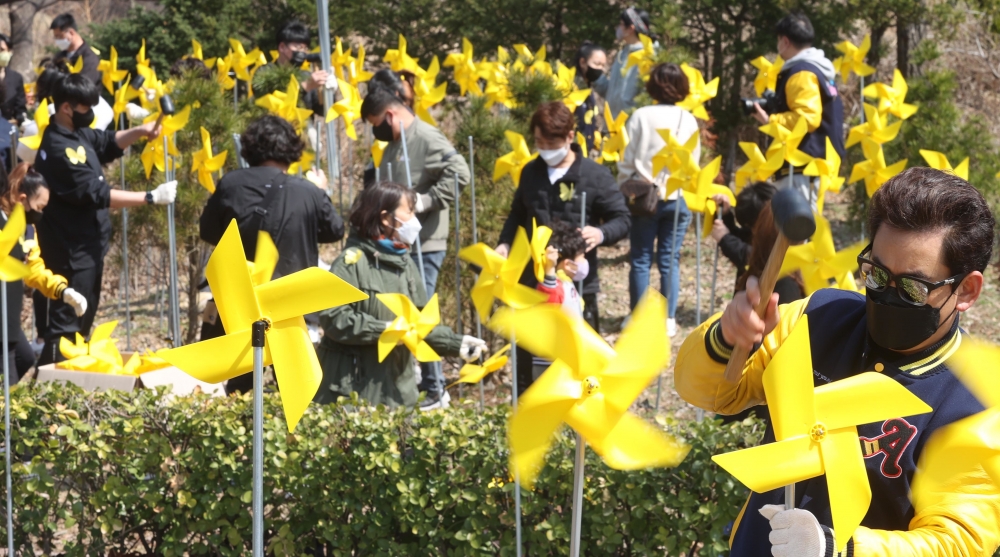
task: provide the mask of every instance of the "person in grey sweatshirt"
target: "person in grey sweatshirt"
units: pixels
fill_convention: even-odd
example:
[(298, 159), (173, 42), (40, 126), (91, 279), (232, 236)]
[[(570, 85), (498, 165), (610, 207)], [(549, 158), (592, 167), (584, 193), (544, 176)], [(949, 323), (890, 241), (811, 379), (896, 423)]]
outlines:
[(623, 46), (616, 54), (609, 73), (602, 76), (592, 84), (592, 88), (607, 101), (612, 118), (617, 118), (619, 113), (632, 109), (635, 105), (634, 99), (642, 90), (643, 85), (638, 66), (634, 65), (625, 70), (628, 58), (630, 54), (643, 48), (639, 35), (651, 36), (648, 12), (630, 7), (623, 11), (620, 20), (616, 26), (616, 39), (623, 41)]

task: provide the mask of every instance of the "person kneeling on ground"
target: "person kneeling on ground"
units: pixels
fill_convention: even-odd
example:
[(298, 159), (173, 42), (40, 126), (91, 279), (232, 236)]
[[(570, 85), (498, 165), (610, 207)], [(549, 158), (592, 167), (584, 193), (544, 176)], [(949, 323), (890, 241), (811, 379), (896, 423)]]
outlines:
[[(378, 339), (396, 317), (375, 295), (401, 292), (418, 307), (424, 307), (428, 299), (417, 265), (410, 255), (410, 249), (422, 229), (415, 213), (416, 193), (402, 185), (389, 182), (379, 182), (365, 188), (354, 202), (349, 220), (351, 228), (345, 249), (332, 265), (331, 272), (367, 294), (369, 299), (320, 312), (320, 320), (324, 334), (317, 353), (325, 375), (315, 401), (328, 404), (357, 391), (361, 399), (372, 405), (384, 404), (390, 407), (415, 406), (418, 396), (413, 356), (404, 345), (396, 346), (381, 363), (378, 354)], [(446, 326), (438, 324), (423, 340), (441, 356), (459, 356), (467, 360), (478, 359), (486, 345), (481, 339), (456, 333)]]

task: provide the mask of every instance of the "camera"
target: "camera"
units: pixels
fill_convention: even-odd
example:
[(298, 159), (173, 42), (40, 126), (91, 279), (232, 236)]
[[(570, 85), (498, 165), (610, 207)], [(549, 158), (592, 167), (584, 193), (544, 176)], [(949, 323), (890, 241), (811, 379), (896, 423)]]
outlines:
[(770, 114), (774, 108), (773, 103), (775, 102), (776, 94), (770, 90), (766, 90), (761, 98), (740, 98), (740, 105), (744, 114), (748, 116), (755, 112), (754, 104), (759, 104), (766, 113)]
[(297, 67), (308, 61), (309, 62), (315, 64), (320, 63), (322, 59), (320, 53), (309, 53), (298, 51), (292, 53), (291, 64)]

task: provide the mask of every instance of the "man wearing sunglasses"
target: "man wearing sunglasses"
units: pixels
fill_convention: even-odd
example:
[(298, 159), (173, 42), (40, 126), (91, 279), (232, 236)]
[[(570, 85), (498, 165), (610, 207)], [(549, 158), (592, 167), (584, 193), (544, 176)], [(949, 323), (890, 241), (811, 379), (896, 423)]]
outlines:
[[(948, 368), (948, 359), (962, 343), (959, 316), (973, 306), (983, 289), (983, 275), (992, 255), (995, 221), (983, 196), (967, 182), (952, 174), (926, 168), (911, 168), (891, 179), (872, 197), (868, 222), (873, 241), (857, 258), (867, 294), (830, 289), (820, 290), (806, 299), (778, 307), (773, 295), (763, 320), (753, 311), (761, 295), (755, 277), (721, 314), (711, 318), (686, 339), (675, 364), (675, 387), (682, 398), (700, 408), (730, 415), (766, 402), (762, 381), (764, 369), (803, 315), (808, 315), (814, 383), (819, 386), (872, 370), (892, 378), (932, 407), (934, 412), (857, 427), (872, 494), (870, 509), (843, 554), (857, 557), (915, 555), (932, 557), (991, 556), (1000, 544), (1000, 491), (979, 467), (977, 472), (956, 479), (953, 490), (934, 502), (910, 501), (910, 487), (923, 447), (935, 430), (984, 409)], [(826, 478), (820, 477), (796, 484), (796, 510), (783, 509), (783, 490), (751, 495), (733, 529), (731, 557), (783, 556), (818, 557), (836, 555)], [(734, 346), (753, 347), (739, 384), (725, 383), (724, 370)], [(774, 430), (769, 425), (763, 443), (774, 442)]]

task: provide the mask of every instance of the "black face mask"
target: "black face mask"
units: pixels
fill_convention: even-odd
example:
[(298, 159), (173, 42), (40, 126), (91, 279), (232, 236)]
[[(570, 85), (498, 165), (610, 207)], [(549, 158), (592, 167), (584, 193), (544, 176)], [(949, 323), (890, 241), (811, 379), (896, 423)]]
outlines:
[(72, 123), (75, 129), (79, 129), (88, 128), (95, 119), (93, 108), (88, 108), (87, 112), (82, 113), (74, 110), (72, 116)]
[(390, 142), (394, 140), (393, 127), (389, 120), (388, 112), (380, 124), (372, 126), (373, 135), (376, 140)]
[(919, 345), (936, 333), (943, 323), (948, 321), (955, 312), (958, 306), (942, 321), (939, 310), (950, 300), (950, 295), (939, 308), (929, 305), (915, 306), (904, 301), (894, 287), (887, 287), (882, 293), (868, 290), (866, 306), (868, 331), (875, 343), (884, 348), (895, 351), (904, 351)]
[(599, 69), (593, 68), (588, 66), (584, 76), (586, 81), (589, 83), (592, 83), (596, 81), (603, 75), (603, 71)]
[(33, 225), (37, 225), (41, 221), (42, 217), (42, 211), (31, 209), (25, 210), (25, 220), (27, 224)]

